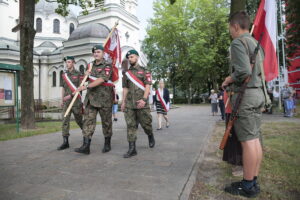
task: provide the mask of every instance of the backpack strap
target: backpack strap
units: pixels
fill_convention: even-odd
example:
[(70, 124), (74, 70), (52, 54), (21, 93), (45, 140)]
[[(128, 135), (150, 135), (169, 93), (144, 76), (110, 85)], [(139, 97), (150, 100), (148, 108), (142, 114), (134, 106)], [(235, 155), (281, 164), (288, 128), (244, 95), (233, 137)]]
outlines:
[[(267, 107), (271, 105), (271, 101), (269, 96), (267, 92), (265, 81), (265, 75), (263, 67), (263, 63), (258, 64), (260, 65), (261, 75), (261, 79), (263, 87), (264, 97), (265, 95), (265, 103)], [(248, 55), (249, 55), (249, 59), (251, 59), (250, 49), (247, 42), (246, 42), (245, 38), (240, 38), (240, 40), (244, 46), (246, 50)], [(257, 44), (254, 42), (252, 38), (250, 38), (250, 41), (255, 45)], [(259, 50), (258, 54), (261, 58), (261, 53)]]

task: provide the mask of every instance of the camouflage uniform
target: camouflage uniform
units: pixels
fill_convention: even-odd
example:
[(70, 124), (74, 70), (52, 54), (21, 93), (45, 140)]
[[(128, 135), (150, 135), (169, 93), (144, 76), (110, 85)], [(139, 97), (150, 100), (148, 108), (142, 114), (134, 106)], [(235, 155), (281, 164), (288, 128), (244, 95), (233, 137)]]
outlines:
[[(113, 95), (113, 87), (100, 85), (92, 88), (88, 88), (84, 103), (85, 107), (83, 127), (83, 136), (87, 138), (91, 138), (95, 130), (96, 124), (97, 113), (99, 112), (101, 117), (102, 127), (103, 133), (105, 137), (112, 137), (112, 115)], [(91, 72), (91, 76), (98, 78), (102, 78), (106, 82), (111, 80), (112, 74), (112, 66), (103, 59), (100, 64), (96, 65), (94, 61)]]
[[(63, 119), (62, 128), (62, 134), (63, 136), (67, 136), (71, 135), (69, 133), (70, 123), (71, 113), (73, 113), (75, 120), (79, 127), (82, 129), (83, 125), (82, 117), (82, 113), (83, 109), (81, 100), (78, 98), (77, 98), (73, 105), (73, 106), (69, 113), (66, 117), (63, 117)], [(75, 87), (79, 87), (81, 81), (82, 75), (80, 72), (74, 69), (71, 72), (67, 70), (64, 72), (69, 78), (74, 85)], [(65, 80), (63, 78), (64, 97), (69, 96), (67, 95), (72, 95), (72, 92)], [(64, 102), (63, 103), (63, 116), (65, 116), (64, 115), (68, 107), (72, 100), (72, 98), (70, 98), (70, 99)]]
[(232, 70), (231, 76), (234, 81), (235, 82), (231, 85), (231, 89), (234, 93), (231, 99), (232, 108), (233, 107), (239, 92), (244, 81), (247, 76), (251, 75), (251, 79), (246, 88), (242, 101), (240, 105), (237, 119), (234, 125), (234, 129), (237, 134), (239, 141), (243, 142), (246, 141), (261, 137), (260, 132), (261, 121), (262, 113), (262, 109), (265, 103), (265, 98), (262, 87), (263, 87), (261, 71), (261, 64), (263, 66), (264, 54), (262, 49), (258, 52), (255, 65), (252, 73), (251, 70), (249, 57), (249, 53), (253, 53), (255, 48), (256, 48), (257, 42), (254, 38), (251, 37), (249, 33), (246, 33), (233, 40), (231, 44), (231, 72)]
[[(125, 118), (127, 125), (127, 138), (129, 142), (135, 142), (137, 138), (137, 124), (140, 123), (145, 132), (148, 136), (153, 134), (152, 125), (152, 114), (151, 116), (148, 100), (144, 108), (140, 109), (137, 108), (137, 101), (143, 99), (144, 91), (135, 85), (132, 81), (128, 79), (126, 75), (123, 81), (123, 88), (128, 88), (128, 93), (125, 101), (126, 105), (125, 112)], [(151, 78), (150, 79), (151, 74), (145, 68), (140, 66), (137, 63), (135, 66), (131, 66), (129, 69), (132, 73), (146, 85), (152, 85)]]

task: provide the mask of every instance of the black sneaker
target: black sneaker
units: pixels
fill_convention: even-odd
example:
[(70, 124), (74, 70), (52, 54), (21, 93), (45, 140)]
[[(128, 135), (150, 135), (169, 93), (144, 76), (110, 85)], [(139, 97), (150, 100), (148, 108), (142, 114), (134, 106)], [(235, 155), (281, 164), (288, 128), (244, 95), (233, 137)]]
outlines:
[[(260, 193), (260, 186), (257, 180), (256, 183), (254, 185), (255, 190), (259, 193)], [(240, 184), (242, 182), (238, 181), (240, 182), (235, 182), (231, 183), (231, 186), (234, 186), (235, 184), (235, 186)]]
[(229, 186), (225, 187), (225, 192), (229, 193), (233, 195), (238, 195), (243, 196), (249, 198), (255, 198), (259, 193), (255, 186), (249, 189), (244, 188), (242, 184), (242, 182), (234, 182)]

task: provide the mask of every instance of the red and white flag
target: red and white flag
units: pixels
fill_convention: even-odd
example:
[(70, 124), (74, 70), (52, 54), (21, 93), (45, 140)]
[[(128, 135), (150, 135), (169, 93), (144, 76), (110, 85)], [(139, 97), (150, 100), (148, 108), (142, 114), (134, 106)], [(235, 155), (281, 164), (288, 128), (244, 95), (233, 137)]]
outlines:
[(112, 60), (112, 65), (113, 69), (112, 76), (112, 81), (114, 82), (118, 80), (119, 78), (118, 68), (121, 64), (121, 58), (122, 60), (121, 53), (120, 40), (119, 38), (118, 31), (116, 28), (107, 42), (104, 47), (104, 51), (106, 54), (106, 56), (110, 57)]
[(277, 19), (276, 15), (277, 9), (275, 0), (261, 0), (255, 19), (254, 23), (254, 27), (253, 34), (256, 40), (259, 40), (261, 34), (263, 34), (261, 42), (261, 46), (263, 47), (265, 53), (264, 66), (266, 81), (270, 81), (278, 76), (278, 67), (276, 51), (277, 33)]

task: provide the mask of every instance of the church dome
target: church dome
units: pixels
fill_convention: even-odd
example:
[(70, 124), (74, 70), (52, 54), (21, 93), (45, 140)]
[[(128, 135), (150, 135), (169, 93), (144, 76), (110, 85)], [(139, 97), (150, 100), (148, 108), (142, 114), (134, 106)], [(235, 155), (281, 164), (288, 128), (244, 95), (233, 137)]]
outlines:
[(55, 12), (55, 10), (58, 6), (59, 5), (55, 2), (47, 2), (44, 0), (39, 0), (35, 7), (35, 11), (38, 12), (44, 13), (49, 15), (50, 14), (56, 13)]
[(102, 24), (86, 24), (88, 25), (83, 25), (78, 27), (73, 31), (68, 40), (69, 41), (81, 39), (86, 38), (106, 38), (108, 35), (110, 31), (107, 26), (106, 26)]

